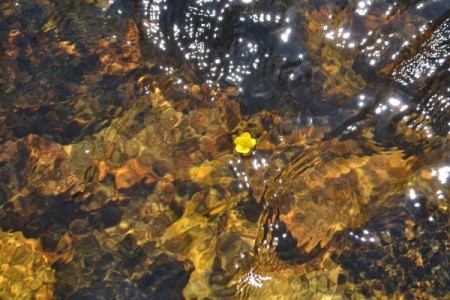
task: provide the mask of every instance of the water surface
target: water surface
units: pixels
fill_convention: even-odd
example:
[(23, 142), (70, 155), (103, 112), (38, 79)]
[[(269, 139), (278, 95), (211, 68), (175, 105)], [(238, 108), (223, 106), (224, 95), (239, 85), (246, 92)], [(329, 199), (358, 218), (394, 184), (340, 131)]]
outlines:
[[(449, 297), (448, 228), (450, 102), (448, 78), (449, 66), (450, 13), (448, 1), (253, 1), (249, 0), (43, 1), (10, 1), (0, 4), (0, 169), (0, 298), (11, 299), (182, 299), (334, 299), (399, 298), (437, 299)], [(233, 140), (247, 131), (259, 142), (247, 157), (236, 152)]]

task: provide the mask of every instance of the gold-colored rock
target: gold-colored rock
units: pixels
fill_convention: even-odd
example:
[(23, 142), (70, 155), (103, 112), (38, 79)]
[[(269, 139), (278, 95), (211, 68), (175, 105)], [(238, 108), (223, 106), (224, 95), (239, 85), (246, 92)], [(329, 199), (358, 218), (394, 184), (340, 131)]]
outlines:
[(15, 30), (11, 30), (9, 34), (10, 37), (15, 37), (20, 35), (22, 33), (18, 30), (14, 29)]
[(176, 111), (172, 108), (169, 109), (161, 113), (161, 124), (162, 128), (166, 130), (170, 130), (175, 128), (179, 126), (182, 120), (182, 114)]
[(45, 256), (40, 252), (35, 249), (38, 244), (37, 240), (25, 239), (21, 233), (10, 233), (0, 232), (0, 263), (2, 263), (0, 269), (0, 299), (52, 299), (54, 291), (55, 273), (51, 268), (49, 263)]
[(127, 66), (115, 62), (111, 64), (108, 64), (105, 68), (105, 73), (109, 75), (122, 76), (124, 76), (127, 72), (128, 74), (129, 69)]
[(276, 147), (270, 140), (270, 136), (268, 134), (264, 134), (259, 141), (259, 144), (257, 145), (257, 149), (263, 151), (274, 151)]
[(68, 41), (63, 41), (58, 44), (58, 47), (68, 54), (78, 56), (81, 54), (77, 51), (76, 44), (72, 44)]
[(191, 92), (192, 96), (194, 96), (196, 98), (201, 98), (201, 94), (200, 96), (201, 91), (199, 86), (197, 85), (193, 85), (191, 88)]
[(141, 166), (136, 159), (131, 159), (125, 163), (122, 167), (112, 171), (115, 176), (115, 184), (117, 189), (128, 188), (139, 183), (150, 185), (156, 181), (158, 176), (151, 170), (147, 167)]

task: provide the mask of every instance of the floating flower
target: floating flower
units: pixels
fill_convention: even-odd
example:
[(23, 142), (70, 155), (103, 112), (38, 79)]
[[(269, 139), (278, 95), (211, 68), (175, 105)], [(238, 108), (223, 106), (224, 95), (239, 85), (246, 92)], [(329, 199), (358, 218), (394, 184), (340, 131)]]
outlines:
[(252, 138), (252, 137), (249, 132), (244, 132), (239, 136), (234, 139), (234, 144), (236, 145), (235, 150), (239, 153), (243, 154), (244, 155), (248, 155), (253, 148), (254, 148), (257, 143), (256, 139)]

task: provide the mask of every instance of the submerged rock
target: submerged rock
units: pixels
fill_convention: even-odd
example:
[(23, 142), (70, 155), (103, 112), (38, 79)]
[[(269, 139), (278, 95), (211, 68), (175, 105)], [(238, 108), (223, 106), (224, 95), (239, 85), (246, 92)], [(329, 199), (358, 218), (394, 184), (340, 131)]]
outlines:
[(54, 298), (55, 271), (51, 268), (50, 264), (44, 254), (36, 249), (38, 242), (33, 239), (27, 239), (20, 233), (8, 233), (0, 231), (0, 298), (5, 299), (37, 299), (41, 300)]

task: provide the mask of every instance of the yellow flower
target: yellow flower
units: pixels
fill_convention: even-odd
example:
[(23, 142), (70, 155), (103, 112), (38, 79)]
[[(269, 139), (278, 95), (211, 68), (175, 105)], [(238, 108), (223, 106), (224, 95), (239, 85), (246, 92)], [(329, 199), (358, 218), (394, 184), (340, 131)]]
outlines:
[(244, 132), (244, 133), (234, 139), (234, 144), (236, 145), (235, 150), (239, 153), (243, 154), (244, 155), (248, 155), (253, 148), (257, 143), (256, 139), (252, 138), (252, 137), (249, 132)]

